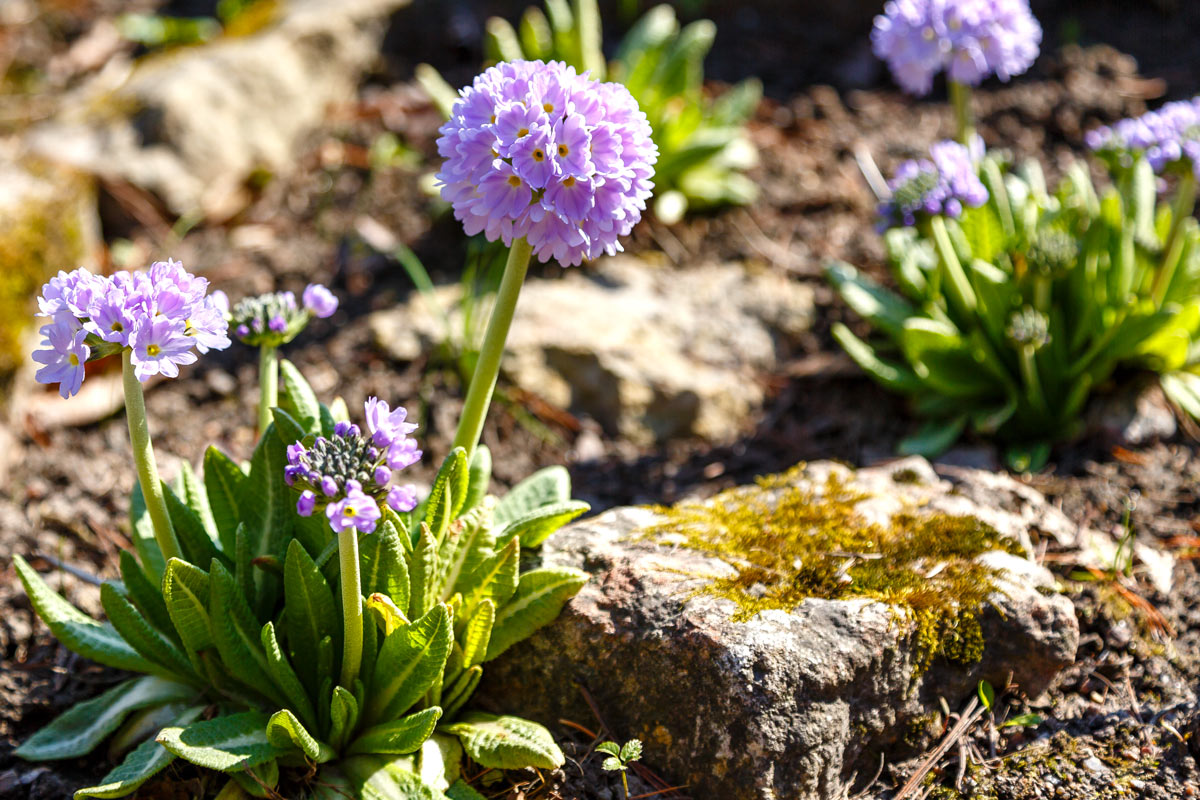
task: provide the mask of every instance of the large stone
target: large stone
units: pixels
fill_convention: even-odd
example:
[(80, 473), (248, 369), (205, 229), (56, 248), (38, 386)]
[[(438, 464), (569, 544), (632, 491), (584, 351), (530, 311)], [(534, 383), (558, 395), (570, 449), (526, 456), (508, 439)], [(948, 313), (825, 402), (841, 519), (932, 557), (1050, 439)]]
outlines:
[(256, 171), (285, 172), (295, 163), (298, 140), (326, 118), (327, 107), (353, 98), (361, 72), (375, 59), (388, 15), (410, 0), (288, 0), (278, 21), (254, 35), (226, 37), (202, 46), (178, 49), (144, 58), (125, 71), (106, 70), (63, 104), (59, 116), (29, 132), (29, 143), (46, 157), (63, 160), (94, 174), (124, 180), (156, 193), (175, 212), (224, 216), (239, 208), (244, 182)]
[[(953, 662), (938, 658), (923, 672), (911, 628), (895, 608), (864, 598), (844, 600), (806, 599), (793, 610), (766, 610), (743, 622), (733, 620), (733, 601), (695, 591), (732, 568), (718, 558), (636, 536), (662, 517), (648, 508), (621, 508), (570, 526), (548, 540), (540, 552), (543, 563), (583, 568), (595, 575), (555, 622), (489, 665), (485, 672), (484, 693), (500, 710), (520, 713), (551, 724), (563, 718), (585, 721), (592, 717), (579, 686), (584, 686), (615, 736), (642, 738), (650, 761), (672, 782), (689, 785), (692, 796), (740, 800), (824, 800), (844, 797), (854, 780), (874, 774), (882, 754), (905, 755), (928, 743), (939, 727), (933, 723), (941, 698), (957, 708), (983, 679), (1004, 687), (1010, 679), (1031, 695), (1042, 693), (1059, 670), (1073, 661), (1079, 633), (1071, 601), (1056, 592), (1052, 575), (1036, 563), (1008, 553), (990, 551), (979, 558), (999, 571), (990, 602), (978, 614), (984, 645), (981, 659)], [(825, 476), (835, 472), (872, 496), (858, 506), (866, 517), (883, 520), (898, 512), (924, 514), (936, 498), (951, 498), (956, 514), (972, 510), (1014, 530), (1029, 526), (1019, 515), (958, 495), (955, 481), (942, 480), (921, 458), (856, 473), (832, 464), (815, 464), (794, 480), (813, 487), (825, 486)]]
[[(733, 439), (764, 400), (764, 390), (757, 377), (775, 367), (812, 323), (813, 297), (810, 286), (769, 272), (752, 272), (739, 264), (706, 264), (678, 270), (660, 267), (632, 257), (606, 258), (583, 270), (570, 270), (559, 280), (530, 280), (524, 287), (508, 342), (503, 368), (511, 380), (553, 404), (593, 418), (609, 432), (644, 444), (681, 436), (698, 436), (714, 441)], [(413, 360), (442, 341), (448, 331), (442, 319), (431, 313), (427, 299), (416, 295), (403, 308), (375, 313), (369, 321), (378, 346), (397, 360)], [(449, 311), (451, 332), (461, 331), (460, 286), (438, 289), (436, 303)]]

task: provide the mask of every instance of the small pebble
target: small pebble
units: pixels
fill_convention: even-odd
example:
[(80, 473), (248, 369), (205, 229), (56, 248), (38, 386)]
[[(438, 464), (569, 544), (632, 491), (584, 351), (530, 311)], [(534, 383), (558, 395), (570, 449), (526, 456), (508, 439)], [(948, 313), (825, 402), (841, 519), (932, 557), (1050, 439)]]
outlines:
[(1107, 769), (1101, 761), (1096, 756), (1092, 756), (1082, 761), (1082, 766), (1090, 772), (1097, 774), (1107, 771)]

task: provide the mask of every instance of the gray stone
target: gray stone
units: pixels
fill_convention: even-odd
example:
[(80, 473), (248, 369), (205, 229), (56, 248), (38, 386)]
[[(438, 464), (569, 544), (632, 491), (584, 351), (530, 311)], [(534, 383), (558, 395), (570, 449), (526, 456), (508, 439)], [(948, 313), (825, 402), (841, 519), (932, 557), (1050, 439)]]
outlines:
[(386, 17), (409, 0), (289, 0), (277, 22), (253, 35), (223, 38), (208, 44), (150, 56), (124, 70), (108, 69), (64, 101), (60, 115), (28, 133), (31, 146), (47, 157), (63, 160), (95, 174), (127, 181), (156, 193), (178, 215), (200, 211), (211, 216), (227, 216), (241, 206), (244, 182), (257, 169), (283, 173), (294, 164), (298, 139), (325, 119), (328, 106), (352, 99), (361, 73), (376, 56)]
[[(757, 376), (774, 368), (812, 323), (814, 294), (809, 286), (769, 272), (753, 272), (739, 264), (705, 264), (674, 271), (631, 257), (605, 258), (583, 270), (570, 270), (559, 280), (530, 279), (523, 290), (508, 342), (503, 368), (512, 381), (557, 406), (596, 420), (606, 431), (645, 444), (682, 436), (697, 436), (718, 442), (733, 439), (763, 402), (764, 392)], [(404, 307), (372, 314), (370, 324), (377, 344), (394, 359), (413, 360), (444, 340), (447, 328), (422, 296), (414, 296)], [(462, 331), (458, 285), (438, 289), (436, 303), (449, 312), (451, 332)]]
[[(570, 526), (549, 539), (540, 553), (543, 563), (583, 568), (595, 575), (555, 622), (486, 667), (483, 692), (497, 708), (552, 723), (563, 718), (590, 723), (592, 715), (579, 687), (584, 686), (616, 738), (641, 737), (649, 760), (671, 782), (689, 784), (692, 796), (742, 800), (822, 800), (844, 797), (855, 781), (874, 774), (882, 754), (904, 756), (929, 743), (940, 697), (956, 709), (984, 678), (999, 687), (1012, 680), (1031, 696), (1043, 692), (1059, 670), (1073, 661), (1079, 632), (1071, 601), (1057, 593), (1052, 575), (1036, 563), (1007, 553), (988, 553), (980, 558), (1002, 572), (992, 602), (978, 614), (985, 642), (982, 660), (967, 664), (937, 660), (921, 673), (909, 629), (892, 607), (866, 599), (807, 599), (791, 612), (771, 609), (741, 623), (731, 620), (732, 601), (693, 592), (708, 577), (732, 569), (724, 562), (690, 550), (636, 538), (635, 534), (660, 519), (650, 508), (620, 508)], [(922, 513), (938, 496), (949, 498), (955, 490), (919, 458), (856, 472), (829, 463), (812, 464), (797, 480), (821, 485), (835, 471), (873, 496), (858, 507), (866, 516), (884, 518), (897, 512)], [(1000, 509), (978, 507), (1014, 529), (1024, 524), (1020, 517)], [(954, 501), (953, 508), (965, 513), (972, 503)]]

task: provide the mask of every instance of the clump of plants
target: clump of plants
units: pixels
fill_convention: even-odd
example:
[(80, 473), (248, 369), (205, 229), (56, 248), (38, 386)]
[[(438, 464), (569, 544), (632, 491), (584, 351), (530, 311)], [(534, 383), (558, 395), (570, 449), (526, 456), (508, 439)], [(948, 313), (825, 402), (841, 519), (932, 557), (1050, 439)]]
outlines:
[[(716, 27), (710, 20), (700, 20), (681, 27), (672, 8), (664, 4), (648, 10), (633, 26), (617, 48), (613, 60), (607, 64), (601, 48), (601, 21), (596, 0), (545, 0), (545, 12), (536, 7), (527, 8), (517, 28), (499, 16), (487, 20), (485, 50), (489, 62), (529, 60), (560, 61), (598, 80), (610, 79), (626, 86), (648, 118), (659, 153), (656, 177), (655, 215), (667, 223), (678, 221), (689, 210), (751, 203), (757, 196), (757, 186), (743, 173), (757, 163), (757, 154), (744, 128), (761, 98), (761, 83), (753, 79), (738, 84), (714, 100), (705, 96), (703, 62), (715, 39)], [(417, 76), (447, 116), (457, 96), (431, 66), (421, 64)]]
[[(648, 127), (627, 89), (592, 82), (561, 65), (523, 62), (490, 69), (464, 94), (438, 145), (449, 157), (441, 175), (443, 191), (467, 227), (512, 246), (453, 447), (424, 498), (397, 477), (422, 457), (405, 410), (370, 397), (357, 424), (342, 401), (322, 405), (296, 368), (277, 354), (314, 318), (334, 315), (338, 300), (323, 286), (244, 299), (234, 305), (175, 261), (102, 278), (83, 270), (60, 274), (43, 288), (39, 382), (58, 384), (65, 398), (79, 392), (88, 360), (120, 354), (137, 485), (131, 504), (134, 552), (121, 554), (121, 580), (105, 583), (101, 597), (109, 622), (92, 620), (52, 591), (19, 555), (13, 561), (35, 609), (64, 645), (97, 662), (141, 674), (69, 710), (21, 745), (17, 755), (39, 761), (87, 755), (105, 740), (125, 760), (98, 785), (77, 791), (77, 797), (118, 797), (132, 793), (177, 758), (229, 776), (222, 792), (267, 797), (442, 798), (472, 796), (460, 777), (464, 756), (487, 768), (559, 767), (564, 758), (547, 730), (531, 721), (472, 710), (469, 703), (487, 662), (550, 621), (585, 582), (587, 574), (567, 568), (520, 569), (520, 548), (534, 546), (588, 508), (572, 499), (565, 469), (543, 469), (498, 499), (489, 495), (491, 455), (478, 444), (521, 283), (532, 254), (569, 264), (612, 247), (636, 223), (648, 195), (655, 154)], [(247, 466), (210, 447), (200, 477), (186, 463), (174, 486), (159, 479), (141, 384), (153, 375), (172, 376), (210, 350), (229, 347), (233, 336), (259, 350), (259, 441)], [(512, 98), (535, 101), (517, 112)]]
[(808, 598), (839, 599), (862, 597), (887, 603), (912, 624), (922, 670), (936, 657), (967, 662), (977, 661), (984, 645), (976, 614), (995, 590), (996, 571), (977, 562), (976, 558), (995, 549), (1019, 553), (1017, 544), (972, 517), (896, 514), (886, 526), (868, 521), (856, 509), (866, 497), (834, 474), (819, 486), (799, 481), (803, 466), (786, 474), (759, 479), (759, 486), (727, 490), (708, 500), (655, 509), (665, 518), (645, 533), (654, 539), (669, 535), (675, 543), (717, 557), (734, 568), (729, 575), (710, 577), (697, 592), (730, 599), (738, 605), (733, 619), (746, 620), (767, 609), (791, 611)]
[[(1079, 433), (1082, 411), (1093, 392), (1103, 390), (1120, 368), (1148, 369), (1160, 375), (1167, 394), (1192, 415), (1200, 414), (1200, 377), (1194, 343), (1200, 331), (1200, 233), (1192, 216), (1195, 194), (1194, 142), (1200, 126), (1200, 104), (1182, 103), (1092, 134), (1089, 141), (1109, 169), (1110, 185), (1096, 188), (1084, 163), (1071, 166), (1055, 188), (1048, 188), (1036, 161), (1015, 166), (1003, 152), (986, 152), (971, 124), (967, 102), (960, 91), (959, 141), (935, 144), (928, 158), (904, 162), (897, 170), (879, 210), (896, 292), (842, 263), (831, 264), (826, 273), (847, 304), (879, 334), (869, 344), (838, 324), (833, 334), (850, 356), (879, 383), (910, 396), (915, 412), (930, 421), (900, 445), (904, 452), (934, 455), (949, 447), (967, 430), (1002, 441), (1009, 465), (1020, 470), (1039, 468), (1049, 456), (1051, 444)], [(1013, 73), (1037, 41), (1027, 23), (1010, 30), (1001, 16), (987, 29), (974, 29), (980, 41), (1012, 43), (992, 64), (988, 49), (959, 43), (944, 47), (953, 87), (954, 65), (980, 62), (1002, 76)], [(890, 52), (912, 59), (926, 27), (902, 21), (911, 4), (890, 4), (875, 41), (893, 41)], [(923, 60), (897, 62), (889, 60), (901, 83), (926, 79)], [(952, 6), (944, 8), (946, 18), (924, 20), (938, 30), (965, 31)]]

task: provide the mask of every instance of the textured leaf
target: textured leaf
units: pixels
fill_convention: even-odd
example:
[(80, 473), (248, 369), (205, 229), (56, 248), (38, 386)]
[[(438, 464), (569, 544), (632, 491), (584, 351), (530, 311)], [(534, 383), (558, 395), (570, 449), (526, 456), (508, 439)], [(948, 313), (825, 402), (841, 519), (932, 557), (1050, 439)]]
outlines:
[(638, 739), (631, 739), (624, 744), (620, 751), (620, 757), (623, 762), (628, 763), (635, 761), (641, 758), (643, 751), (643, 743)]
[(360, 711), (359, 704), (353, 695), (342, 686), (335, 686), (332, 692), (330, 704), (330, 729), (329, 738), (336, 750), (341, 751), (346, 741), (356, 725)]
[(445, 605), (438, 605), (411, 625), (397, 630), (385, 639), (379, 653), (368, 708), (367, 720), (373, 723), (397, 718), (406, 711), (431, 688), (443, 671), (452, 644), (452, 627), (449, 611)]
[(376, 593), (386, 595), (398, 608), (407, 609), (409, 604), (410, 585), (404, 544), (394, 524), (388, 519), (380, 526), (376, 535), (364, 537), (361, 542), (360, 556), (362, 591), (366, 596)]
[[(293, 492), (284, 482), (283, 473), (287, 464), (285, 448), (272, 425), (268, 425), (252, 456), (249, 477), (249, 492), (262, 509), (261, 517), (254, 520), (244, 520), (250, 540), (253, 557), (273, 557), (283, 561), (288, 542), (292, 540), (293, 521), (297, 518), (293, 504)], [(254, 606), (260, 619), (268, 618), (277, 604), (279, 578), (271, 573), (258, 570), (256, 574), (257, 600)]]
[(146, 506), (140, 483), (135, 482), (130, 502), (131, 537), (140, 562), (144, 565), (151, 576), (156, 580), (162, 576), (166, 562), (154, 534), (154, 527)]
[(186, 461), (181, 461), (179, 479), (179, 494), (181, 498), (198, 516), (209, 539), (213, 541), (219, 541), (219, 534), (207, 495), (205, 487), (198, 477), (191, 464)]
[(457, 446), (445, 459), (435, 478), (426, 503), (423, 519), (433, 533), (435, 539), (440, 541), (450, 521), (456, 517), (466, 500), (469, 483), (469, 473), (465, 449)]
[(411, 757), (357, 755), (340, 760), (336, 772), (331, 771), (328, 791), (322, 789), (316, 796), (318, 800), (345, 800), (348, 796), (360, 800), (446, 800), (446, 796), (426, 784), (408, 768), (411, 764)]
[(487, 446), (480, 444), (471, 456), (468, 472), (468, 483), (465, 497), (460, 514), (471, 510), (477, 507), (487, 495), (490, 485), (492, 470), (492, 459), (490, 451)]
[(365, 603), (367, 610), (371, 612), (386, 637), (399, 628), (407, 626), (410, 622), (405, 615), (388, 596), (380, 593), (375, 593), (368, 597)]
[(201, 569), (179, 559), (171, 559), (167, 566), (163, 584), (163, 596), (172, 622), (194, 664), (199, 665), (197, 654), (211, 647), (214, 641), (208, 612), (210, 580), (208, 574)]
[(286, 699), (271, 679), (266, 657), (262, 649), (260, 628), (248, 604), (238, 588), (235, 579), (219, 562), (214, 560), (211, 571), (209, 611), (214, 642), (224, 664), (240, 682), (258, 691), (280, 706), (286, 705)]
[[(127, 796), (137, 790), (140, 786), (160, 772), (174, 760), (175, 756), (153, 739), (148, 739), (126, 755), (122, 763), (107, 774), (98, 785), (78, 790), (73, 794), (76, 799), (88, 797), (97, 798), (117, 798)], [(200, 705), (191, 707), (173, 720), (173, 724), (177, 726), (189, 724), (200, 716), (205, 707)]]
[(420, 528), (421, 532), (408, 562), (408, 569), (410, 584), (410, 593), (408, 609), (409, 618), (416, 619), (422, 616), (432, 607), (435, 595), (438, 571), (437, 559), (438, 549), (437, 539), (429, 527), (423, 522)]
[(505, 542), (511, 537), (518, 537), (523, 547), (536, 547), (545, 541), (551, 534), (590, 509), (590, 505), (584, 501), (569, 500), (544, 506), (530, 511), (508, 522), (497, 536), (498, 541)]
[(334, 758), (335, 754), (329, 746), (320, 742), (310, 734), (292, 712), (285, 709), (274, 713), (268, 721), (266, 732), (268, 741), (275, 747), (284, 751), (293, 747), (302, 752), (306, 758), (317, 763), (323, 763)]
[(175, 755), (201, 767), (227, 772), (249, 769), (286, 754), (286, 750), (275, 747), (267, 740), (266, 727), (270, 717), (260, 712), (245, 712), (193, 723), (184, 727), (163, 728), (156, 740)]
[(204, 459), (204, 480), (211, 509), (223, 550), (232, 553), (236, 547), (235, 535), (238, 525), (243, 522), (249, 526), (253, 525), (261, 511), (260, 505), (251, 500), (249, 492), (249, 478), (231, 459), (213, 445), (206, 451)]
[(498, 503), (494, 512), (494, 519), (497, 526), (501, 527), (535, 509), (570, 500), (571, 485), (568, 471), (563, 467), (556, 465), (539, 470), (512, 487)]
[(160, 666), (157, 672), (168, 678), (178, 677), (184, 680), (196, 677), (188, 658), (174, 643), (148, 623), (128, 599), (110, 582), (105, 582), (101, 588), (101, 599), (103, 608), (111, 623), (124, 640), (145, 658)]
[(457, 781), (446, 790), (446, 796), (453, 800), (486, 800), (486, 798), (469, 785), (464, 782), (461, 779)]
[(321, 639), (328, 635), (336, 635), (335, 650), (340, 649), (340, 624), (332, 590), (312, 559), (296, 540), (289, 543), (285, 565), (284, 586), (285, 603), (284, 622), (288, 647), (300, 678), (310, 692), (315, 691), (319, 684), (317, 649)]
[(305, 725), (316, 729), (318, 720), (314, 708), (310, 699), (277, 640), (273, 623), (269, 622), (263, 626), (260, 637), (267, 660), (268, 671), (272, 679), (288, 699), (291, 708), (295, 710)]
[(916, 309), (906, 300), (843, 262), (833, 262), (826, 266), (826, 275), (847, 305), (859, 315), (888, 336), (893, 338), (898, 337), (906, 319), (917, 314)]
[(1176, 371), (1162, 376), (1161, 381), (1162, 387), (1169, 399), (1177, 405), (1186, 413), (1194, 418), (1200, 418), (1200, 376), (1184, 371)]
[(272, 408), (271, 412), (276, 435), (285, 447), (305, 439), (308, 433), (304, 425), (289, 413), (281, 408)]
[(125, 642), (112, 626), (93, 620), (50, 589), (41, 578), (20, 555), (14, 554), (12, 558), (14, 567), (37, 614), (60, 642), (72, 652), (106, 665), (136, 672), (151, 673), (156, 671), (156, 667)]
[(497, 716), (480, 712), (468, 712), (458, 722), (444, 727), (444, 731), (458, 737), (468, 755), (482, 766), (500, 769), (518, 769), (528, 767), (556, 769), (566, 761), (547, 729), (533, 722), (512, 716)]
[(400, 755), (415, 752), (433, 732), (442, 713), (441, 709), (435, 706), (416, 713), (369, 728), (351, 743), (347, 752), (351, 754), (366, 754), (371, 753)]
[(522, 575), (516, 592), (508, 603), (499, 607), (483, 661), (494, 659), (515, 643), (524, 639), (556, 618), (567, 601), (577, 593), (590, 578), (586, 572), (565, 567), (535, 569)]
[(463, 747), (456, 737), (436, 732), (423, 743), (417, 753), (414, 772), (425, 783), (435, 790), (447, 791), (452, 783), (459, 779), (462, 771)]
[(481, 679), (483, 670), (480, 666), (473, 666), (460, 674), (455, 682), (444, 695), (444, 709), (447, 719), (454, 719), (458, 711), (464, 706), (476, 689)]
[(486, 559), (474, 570), (461, 581), (460, 588), (464, 598), (463, 605), (464, 612), (470, 613), (478, 603), (490, 598), (499, 609), (516, 591), (518, 583), (519, 543), (518, 539), (511, 539), (503, 549)]
[(321, 429), (321, 406), (310, 385), (296, 366), (285, 358), (279, 361), (279, 406), (302, 426), (307, 433), (319, 433)]
[(133, 553), (127, 550), (122, 550), (119, 557), (122, 580), (131, 600), (137, 608), (155, 628), (171, 637), (174, 642), (181, 643), (179, 636), (172, 623), (161, 591), (145, 574)]
[(14, 751), (18, 756), (32, 761), (55, 760), (81, 756), (91, 752), (103, 739), (116, 730), (128, 715), (136, 710), (173, 702), (193, 700), (197, 695), (196, 690), (182, 683), (152, 676), (128, 680), (108, 690), (96, 698), (76, 704), (33, 735)]
[(206, 564), (215, 558), (220, 558), (228, 564), (228, 557), (219, 551), (214, 541), (210, 539), (199, 515), (183, 501), (167, 483), (163, 481), (163, 490), (166, 504), (171, 521), (185, 558), (192, 563)]
[(438, 578), (437, 583), (441, 586), (439, 599), (445, 601), (461, 590), (459, 583), (493, 553), (495, 544), (490, 510), (485, 507), (478, 507), (456, 520), (448, 529), (440, 547), (437, 559)]
[(483, 599), (462, 625), (462, 632), (460, 636), (463, 658), (463, 667), (468, 668), (484, 661), (496, 620), (495, 603), (490, 599)]

